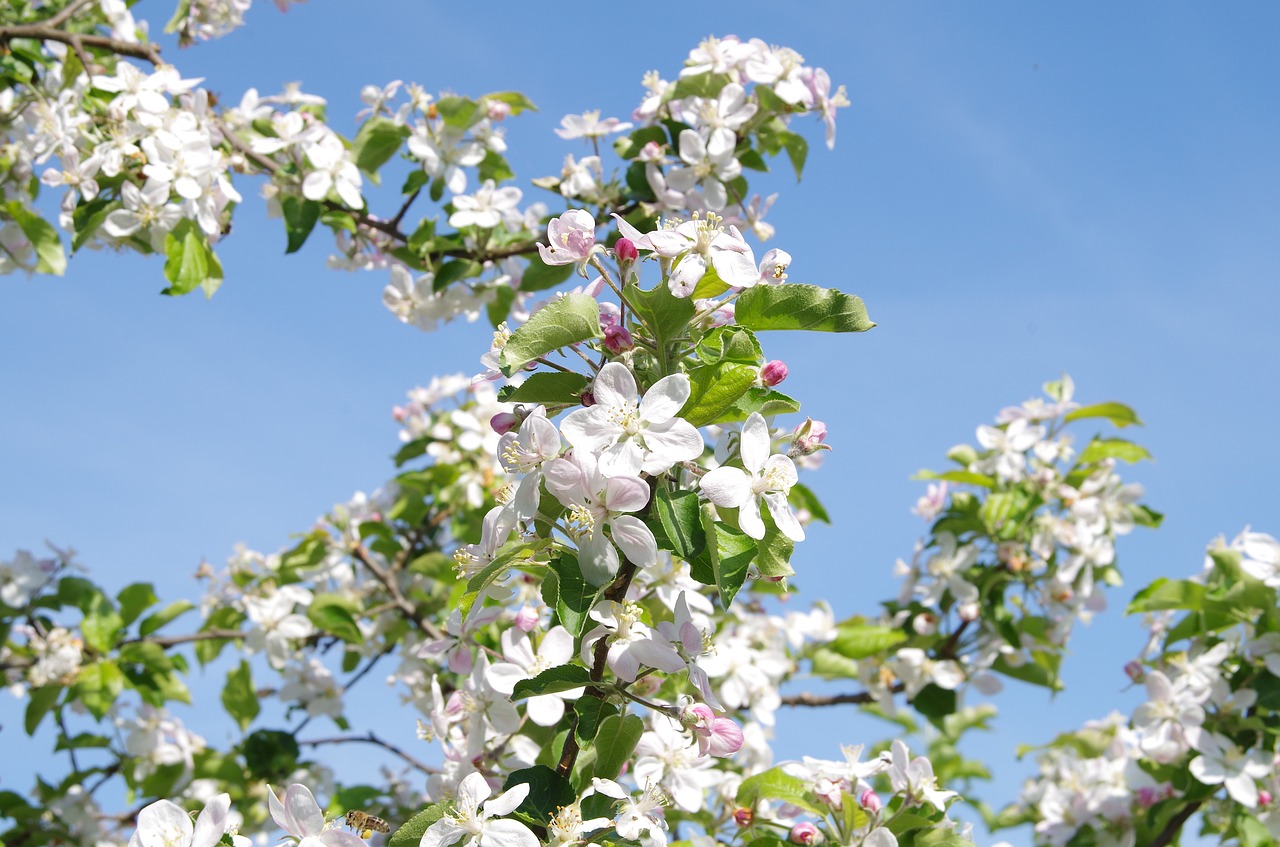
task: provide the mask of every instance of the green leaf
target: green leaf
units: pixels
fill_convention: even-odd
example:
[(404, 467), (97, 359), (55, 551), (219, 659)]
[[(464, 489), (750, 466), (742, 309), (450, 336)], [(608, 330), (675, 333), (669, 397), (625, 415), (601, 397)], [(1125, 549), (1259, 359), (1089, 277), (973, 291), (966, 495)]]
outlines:
[(940, 473), (922, 469), (913, 476), (912, 480), (932, 480), (952, 482), (960, 484), (976, 485), (990, 489), (995, 489), (996, 481), (993, 477), (975, 472), (963, 470), (956, 470)]
[(813, 650), (809, 657), (811, 661), (813, 674), (829, 679), (858, 679), (858, 666), (855, 660), (850, 659), (824, 647), (820, 647)]
[(718, 423), (730, 423), (744, 421), (753, 413), (758, 413), (765, 417), (794, 413), (800, 410), (800, 403), (792, 397), (772, 389), (753, 385), (725, 412), (718, 418)]
[(588, 583), (583, 576), (576, 558), (568, 554), (563, 553), (551, 559), (549, 576), (554, 573), (556, 592), (554, 607), (560, 622), (576, 639), (581, 635), (589, 619), (588, 613), (594, 604), (599, 588)]
[(783, 146), (795, 172), (798, 182), (801, 178), (808, 154), (808, 143), (802, 136), (793, 132), (786, 132), (781, 134)]
[(573, 707), (577, 717), (575, 734), (581, 746), (589, 744), (595, 737), (602, 721), (608, 717), (618, 715), (619, 711), (617, 706), (600, 697), (588, 696), (583, 696), (574, 701)]
[(143, 619), (138, 630), (141, 636), (146, 636), (158, 630), (181, 615), (196, 608), (194, 603), (187, 600), (179, 600), (170, 604), (163, 609)]
[(716, 585), (723, 607), (728, 609), (744, 582), (751, 562), (756, 558), (757, 548), (755, 541), (741, 531), (715, 519), (713, 510), (709, 506), (702, 511), (701, 518), (706, 542), (702, 552), (689, 562), (694, 578), (705, 584)]
[(419, 847), (422, 837), (430, 826), (442, 818), (447, 813), (447, 806), (440, 804), (433, 804), (415, 815), (397, 829), (389, 838), (387, 847)]
[(913, 847), (972, 847), (973, 842), (963, 837), (958, 830), (943, 828), (935, 824), (932, 828), (918, 833), (913, 842)]
[(602, 720), (595, 739), (596, 762), (593, 776), (605, 779), (616, 779), (636, 748), (644, 729), (643, 721), (636, 715), (610, 716)]
[(32, 245), (37, 259), (36, 272), (61, 276), (66, 271), (66, 256), (60, 239), (54, 227), (37, 214), (26, 208), (18, 201), (14, 199), (5, 206), (6, 211), (14, 220)]
[(680, 77), (672, 90), (671, 99), (681, 99), (692, 96), (708, 99), (714, 99), (719, 93), (731, 80), (727, 74), (715, 73), (703, 73)]
[(142, 612), (158, 601), (151, 583), (134, 583), (127, 586), (117, 594), (117, 599), (120, 604), (120, 614), (122, 621), (122, 625), (127, 626), (137, 619)]
[(854, 620), (838, 625), (836, 639), (826, 646), (840, 655), (850, 659), (860, 659), (879, 654), (888, 649), (907, 640), (907, 635), (899, 629)]
[(667, 135), (663, 128), (655, 126), (647, 126), (636, 130), (626, 136), (621, 137), (615, 140), (613, 145), (615, 151), (620, 158), (628, 160), (636, 158), (647, 144), (653, 142), (664, 146), (667, 141)]
[(511, 699), (516, 701), (533, 696), (562, 692), (591, 685), (592, 681), (588, 669), (579, 665), (568, 664), (546, 669), (531, 679), (521, 680), (515, 684)]
[(506, 792), (519, 785), (529, 785), (528, 795), (515, 811), (527, 815), (536, 820), (545, 822), (561, 807), (570, 805), (577, 799), (577, 795), (568, 779), (549, 767), (539, 765), (514, 771), (507, 776), (502, 789)]
[(48, 684), (30, 690), (24, 717), (24, 729), (29, 736), (33, 735), (45, 716), (54, 708), (64, 688), (58, 684)]
[(355, 233), (357, 228), (355, 221), (351, 214), (345, 211), (339, 210), (330, 210), (322, 214), (320, 218), (320, 222), (327, 226), (336, 233), (341, 230)]
[(599, 319), (599, 306), (593, 297), (583, 294), (572, 294), (551, 303), (531, 316), (528, 322), (516, 329), (503, 348), (500, 358), (501, 371), (508, 377), (543, 355), (581, 341), (602, 337)]
[(1131, 463), (1151, 458), (1149, 452), (1144, 448), (1132, 442), (1121, 439), (1095, 439), (1091, 441), (1080, 455), (1077, 461), (1077, 465), (1084, 465), (1108, 458), (1114, 458)]
[[(765, 535), (757, 544), (756, 566), (762, 576), (768, 578), (788, 577), (794, 574), (794, 570), (789, 563), (795, 544), (792, 540), (781, 533), (776, 524), (769, 509), (765, 508), (762, 513), (765, 529)], [(763, 508), (762, 503), (756, 508)]]
[(868, 318), (864, 304), (860, 298), (831, 289), (801, 284), (756, 285), (739, 296), (735, 309), (735, 319), (738, 324), (754, 331), (775, 330), (807, 330), (833, 332), (864, 332), (877, 325)]
[(292, 734), (284, 731), (262, 729), (251, 733), (244, 741), (241, 747), (249, 775), (253, 780), (279, 783), (288, 776), (297, 768), (300, 751), (299, 745)]
[(783, 771), (781, 767), (776, 767), (745, 779), (739, 787), (736, 796), (736, 801), (739, 806), (754, 808), (761, 799), (774, 800), (793, 805), (817, 815), (825, 816), (830, 810), (822, 807), (806, 789), (806, 782)]
[(84, 732), (69, 738), (59, 738), (55, 746), (55, 751), (78, 749), (94, 749), (107, 748), (111, 746), (112, 739), (106, 736)]
[(730, 362), (723, 362), (715, 365), (706, 365), (692, 369), (688, 375), (692, 392), (679, 414), (696, 428), (718, 422), (756, 382), (758, 371), (756, 367)]
[(432, 283), (434, 291), (443, 291), (451, 284), (460, 280), (477, 276), (483, 272), (483, 267), (480, 263), (470, 259), (455, 259), (446, 262), (439, 268)]
[(214, 256), (203, 233), (191, 219), (183, 219), (166, 237), (166, 261), (164, 273), (171, 286), (161, 292), (168, 295), (184, 295), (202, 286), (215, 288), (222, 280), (221, 267)]
[(236, 720), (243, 732), (260, 712), (258, 696), (253, 686), (249, 664), (243, 659), (238, 667), (228, 672), (225, 684), (221, 696), (221, 701), (230, 716)]
[(955, 712), (957, 708), (957, 696), (955, 690), (948, 690), (931, 683), (923, 687), (910, 702), (913, 707), (923, 716), (935, 720), (940, 720)]
[(723, 361), (727, 361), (759, 367), (764, 358), (762, 349), (754, 333), (747, 329), (737, 326), (727, 326), (713, 329), (696, 345), (697, 357), (705, 364), (716, 364)]
[(663, 534), (670, 550), (682, 559), (689, 560), (702, 551), (706, 538), (701, 519), (698, 494), (691, 491), (682, 491), (672, 494), (664, 488), (660, 488), (654, 501), (654, 508)]
[(556, 265), (548, 265), (537, 255), (530, 255), (520, 281), (520, 290), (528, 292), (544, 290), (557, 286), (567, 281), (574, 271), (574, 264)]
[(307, 618), (320, 629), (336, 636), (347, 642), (356, 644), (363, 643), (363, 636), (355, 619), (360, 609), (353, 599), (337, 594), (325, 593), (316, 595), (307, 610)]
[(1164, 518), (1163, 514), (1140, 504), (1135, 504), (1130, 506), (1130, 513), (1134, 522), (1138, 525), (1153, 528), (1158, 528), (1162, 523)]
[(321, 204), (298, 196), (286, 196), (280, 201), (285, 223), (287, 238), (286, 254), (297, 252), (304, 244), (320, 218)]
[(816, 520), (831, 524), (830, 517), (819, 499), (808, 487), (800, 483), (796, 483), (792, 487), (788, 496), (789, 503), (798, 509), (804, 509)]
[(86, 644), (101, 653), (107, 653), (114, 647), (116, 638), (125, 623), (107, 598), (99, 592), (94, 592), (81, 625), (81, 629)]
[(1137, 593), (1126, 609), (1126, 614), (1132, 614), (1173, 609), (1189, 609), (1198, 610), (1203, 607), (1206, 589), (1203, 584), (1186, 580), (1171, 580), (1163, 577), (1157, 579)]
[(639, 319), (648, 330), (659, 350), (664, 350), (672, 340), (684, 335), (695, 313), (695, 308), (692, 298), (676, 298), (666, 285), (659, 285), (648, 292), (631, 283), (625, 286), (625, 292)]
[[(207, 618), (205, 624), (201, 627), (201, 631), (228, 630), (237, 628), (245, 618), (244, 614), (231, 606), (221, 606), (214, 610)], [(198, 661), (202, 664), (207, 664), (217, 657), (230, 639), (212, 638), (198, 641), (195, 645), (195, 651)]]
[(73, 213), (73, 235), (71, 247), (73, 254), (92, 238), (111, 212), (121, 208), (121, 203), (117, 201), (108, 201), (100, 197), (92, 201), (77, 206)]
[(1120, 428), (1130, 425), (1143, 425), (1141, 421), (1134, 410), (1126, 405), (1116, 402), (1108, 402), (1074, 409), (1064, 416), (1064, 421), (1069, 423), (1076, 420), (1101, 417), (1107, 419)]
[(123, 688), (125, 676), (115, 663), (106, 660), (102, 660), (81, 667), (73, 692), (74, 698), (82, 702), (94, 717), (100, 720), (106, 715)]
[(404, 140), (411, 134), (411, 130), (406, 124), (399, 124), (385, 117), (372, 117), (361, 126), (352, 143), (352, 158), (359, 169), (375, 179), (379, 168), (395, 154)]
[(580, 374), (556, 371), (535, 373), (531, 375), (519, 386), (506, 386), (499, 393), (499, 401), (532, 404), (541, 404), (549, 406), (568, 405), (580, 405), (582, 396), (591, 384), (588, 378)]

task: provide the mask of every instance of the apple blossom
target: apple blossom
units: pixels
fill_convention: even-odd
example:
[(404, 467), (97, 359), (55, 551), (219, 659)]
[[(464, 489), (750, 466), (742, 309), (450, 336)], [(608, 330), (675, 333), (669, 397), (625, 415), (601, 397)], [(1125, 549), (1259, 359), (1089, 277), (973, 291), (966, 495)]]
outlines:
[(791, 540), (802, 541), (805, 533), (787, 503), (787, 495), (797, 480), (796, 468), (790, 457), (780, 454), (771, 454), (771, 441), (767, 424), (759, 413), (752, 412), (743, 425), (739, 445), (739, 456), (744, 468), (723, 466), (707, 473), (701, 480), (701, 490), (714, 505), (739, 509), (739, 525), (745, 533), (754, 539), (763, 539), (766, 531), (760, 512), (761, 503), (767, 507), (779, 530)]

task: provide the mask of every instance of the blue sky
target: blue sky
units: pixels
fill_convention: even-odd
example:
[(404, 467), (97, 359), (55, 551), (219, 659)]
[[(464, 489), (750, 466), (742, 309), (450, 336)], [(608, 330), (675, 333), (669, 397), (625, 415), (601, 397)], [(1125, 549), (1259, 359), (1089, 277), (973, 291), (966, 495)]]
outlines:
[[(1141, 643), (1137, 625), (1120, 614), (1130, 593), (1154, 577), (1197, 571), (1206, 541), (1246, 526), (1278, 533), (1277, 378), (1280, 374), (1280, 203), (1277, 8), (1268, 4), (1122, 4), (733, 3), (600, 12), (532, 4), (367, 3), (356, 6), (315, 0), (284, 15), (259, 2), (246, 28), (219, 42), (165, 55), (232, 102), (250, 85), (268, 94), (291, 80), (328, 98), (335, 126), (351, 129), (360, 85), (402, 79), (469, 94), (518, 87), (542, 108), (510, 123), (511, 156), (521, 179), (556, 172), (565, 153), (583, 151), (551, 134), (563, 114), (597, 108), (624, 117), (638, 102), (646, 69), (673, 76), (687, 51), (708, 33), (756, 36), (795, 48), (850, 91), (834, 153), (815, 142), (803, 182), (796, 186), (783, 165), (763, 187), (783, 192), (770, 219), (794, 260), (790, 278), (860, 294), (880, 327), (861, 336), (766, 336), (766, 352), (790, 364), (788, 390), (830, 426), (834, 453), (811, 482), (837, 520), (814, 530), (795, 558), (800, 591), (828, 597), (839, 614), (870, 613), (897, 589), (890, 570), (924, 528), (908, 511), (923, 486), (910, 480), (1002, 407), (1037, 394), (1042, 382), (1070, 372), (1084, 401), (1124, 400), (1148, 423), (1137, 435), (1157, 459), (1132, 471), (1167, 524), (1123, 539), (1118, 554), (1129, 584), (1113, 594), (1113, 610), (1076, 634), (1060, 697), (1012, 687), (999, 697), (1000, 731), (975, 748), (999, 768), (989, 799), (1009, 800), (1030, 767), (1013, 761), (1012, 749), (1137, 702), (1120, 669)], [(458, 325), (428, 336), (394, 322), (378, 300), (386, 276), (328, 272), (322, 236), (287, 258), (281, 226), (264, 218), (254, 184), (240, 183), (249, 200), (220, 251), (228, 282), (213, 300), (160, 298), (161, 263), (123, 255), (79, 254), (65, 278), (0, 281), (0, 551), (70, 544), (106, 585), (150, 578), (167, 598), (192, 594), (199, 561), (222, 562), (237, 542), (274, 551), (333, 504), (389, 478), (396, 439), (388, 409), (434, 374), (472, 370), (489, 343), (486, 327)], [(874, 740), (886, 731), (833, 711), (783, 716), (779, 755), (839, 755), (835, 744)], [(163, 24), (168, 4), (140, 3), (135, 12)], [(0, 702), (0, 725), (18, 725), (13, 703)], [(23, 779), (3, 763), (0, 780), (10, 786)]]

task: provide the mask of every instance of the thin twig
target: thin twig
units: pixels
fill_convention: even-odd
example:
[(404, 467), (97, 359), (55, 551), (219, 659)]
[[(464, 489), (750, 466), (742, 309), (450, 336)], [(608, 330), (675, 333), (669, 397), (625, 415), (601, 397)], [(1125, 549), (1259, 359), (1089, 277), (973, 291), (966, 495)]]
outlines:
[(387, 589), (397, 607), (424, 632), (438, 640), (445, 636), (434, 623), (424, 617), (404, 594), (395, 578), (395, 575), (376, 562), (363, 545), (355, 544), (350, 547), (352, 556), (369, 570)]
[(162, 64), (159, 47), (151, 43), (135, 43), (98, 35), (84, 35), (69, 33), (55, 27), (41, 24), (0, 27), (0, 44), (5, 44), (16, 38), (29, 38), (37, 40), (59, 42), (75, 48), (77, 40), (82, 46), (103, 49), (121, 55), (143, 60), (157, 66)]
[(141, 636), (125, 639), (119, 642), (119, 646), (134, 643), (153, 643), (165, 648), (198, 641), (217, 639), (243, 639), (246, 634), (239, 630), (233, 630), (215, 629), (174, 636)]
[(415, 768), (427, 774), (440, 773), (439, 769), (430, 766), (419, 760), (398, 746), (376, 735), (371, 731), (364, 736), (339, 736), (298, 741), (299, 745), (312, 746), (320, 746), (328, 744), (360, 743), (378, 746), (394, 754)]
[(42, 25), (52, 27), (58, 27), (65, 23), (81, 9), (95, 1), (93, 0), (75, 0), (59, 12), (47, 19), (39, 22)]
[[(820, 695), (809, 692), (802, 692), (797, 694), (784, 696), (781, 700), (782, 705), (791, 706), (818, 707), (845, 704), (863, 704), (876, 701), (876, 696), (871, 692), (865, 691), (854, 693), (844, 693), (833, 695)], [(891, 686), (889, 691), (894, 694), (902, 692), (904, 688), (903, 683), (899, 682)]]

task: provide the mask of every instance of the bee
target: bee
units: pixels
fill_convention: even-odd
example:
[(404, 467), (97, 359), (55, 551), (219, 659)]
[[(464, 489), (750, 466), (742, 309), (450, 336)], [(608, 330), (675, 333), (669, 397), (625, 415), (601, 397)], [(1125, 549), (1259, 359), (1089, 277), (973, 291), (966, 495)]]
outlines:
[(369, 839), (374, 832), (383, 833), (390, 833), (390, 826), (385, 820), (358, 810), (351, 810), (346, 813), (345, 822), (347, 826), (357, 831), (362, 839)]

